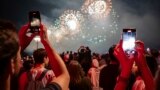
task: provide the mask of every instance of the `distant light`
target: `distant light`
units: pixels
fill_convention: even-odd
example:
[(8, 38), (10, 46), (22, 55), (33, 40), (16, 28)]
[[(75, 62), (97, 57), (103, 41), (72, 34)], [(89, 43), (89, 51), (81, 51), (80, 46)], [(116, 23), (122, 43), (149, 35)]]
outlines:
[(145, 49), (149, 52), (150, 52), (150, 48)]
[(37, 36), (33, 39), (37, 42), (41, 42), (39, 41), (41, 40), (39, 36)]

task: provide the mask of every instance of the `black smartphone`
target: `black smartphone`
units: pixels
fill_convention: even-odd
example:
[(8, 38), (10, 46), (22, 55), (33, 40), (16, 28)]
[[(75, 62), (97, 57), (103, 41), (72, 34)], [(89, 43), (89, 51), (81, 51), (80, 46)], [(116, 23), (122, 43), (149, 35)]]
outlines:
[(135, 52), (135, 48), (136, 34), (136, 29), (123, 29), (122, 38), (123, 40), (122, 47), (124, 51), (127, 55), (134, 54)]
[(39, 32), (40, 28), (41, 21), (40, 12), (38, 11), (30, 11), (29, 14), (29, 19), (30, 31), (31, 33), (38, 32)]

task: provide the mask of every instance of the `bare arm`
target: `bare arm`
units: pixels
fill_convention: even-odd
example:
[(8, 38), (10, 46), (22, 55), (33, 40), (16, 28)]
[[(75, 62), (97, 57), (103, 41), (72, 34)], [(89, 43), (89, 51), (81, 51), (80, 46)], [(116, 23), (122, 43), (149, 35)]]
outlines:
[[(153, 90), (155, 89), (154, 80), (152, 75), (149, 69), (145, 60), (144, 51), (144, 44), (141, 42), (136, 42), (137, 46), (136, 48), (137, 54), (134, 59), (135, 59), (136, 62), (140, 71), (141, 71), (141, 77), (143, 78), (145, 85), (145, 90)], [(133, 64), (132, 62), (130, 63), (123, 60), (125, 60), (124, 56), (125, 57), (123, 52), (121, 48), (121, 44), (119, 45), (120, 47), (115, 50), (115, 54), (118, 59), (120, 62), (122, 66), (122, 70), (121, 72), (120, 79), (117, 83), (115, 89), (116, 90), (125, 90), (127, 85), (127, 81), (131, 72), (131, 68), (132, 64)], [(130, 64), (131, 66), (129, 66)]]
[(32, 40), (36, 35), (35, 33), (31, 33), (31, 36), (30, 37), (26, 35), (27, 33), (28, 28), (29, 30), (29, 25), (27, 24), (23, 26), (22, 26), (18, 33), (20, 45), (21, 47), (21, 51), (22, 51), (29, 45)]
[(146, 61), (144, 54), (144, 46), (143, 42), (139, 41), (135, 43), (139, 44), (138, 45), (137, 50), (138, 54), (138, 58), (135, 60), (141, 73), (141, 76), (144, 81), (145, 85), (145, 90), (154, 90), (155, 89), (154, 80), (150, 70), (149, 69), (147, 64)]
[(59, 55), (54, 48), (53, 49), (49, 41), (47, 34), (47, 29), (41, 25), (41, 31), (40, 33), (41, 41), (45, 48), (47, 52), (48, 56), (50, 60), (50, 64), (52, 69), (54, 72), (57, 78), (52, 81), (52, 82), (56, 82), (57, 83), (61, 86), (63, 90), (67, 90), (68, 89), (69, 81), (70, 79), (69, 74), (65, 65), (63, 61)]
[(133, 64), (134, 58), (132, 57), (128, 58), (125, 54), (122, 48), (122, 39), (119, 44), (118, 44), (114, 50), (114, 54), (119, 61), (120, 62), (121, 70), (120, 76), (119, 76), (115, 87), (114, 90), (125, 90), (128, 84), (128, 80), (131, 73), (131, 69)]

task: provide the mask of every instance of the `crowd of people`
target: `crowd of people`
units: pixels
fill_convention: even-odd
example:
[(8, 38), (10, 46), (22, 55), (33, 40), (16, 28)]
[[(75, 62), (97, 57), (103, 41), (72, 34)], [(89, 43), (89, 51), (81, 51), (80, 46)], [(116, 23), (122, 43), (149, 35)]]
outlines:
[[(129, 56), (127, 56), (123, 50), (122, 45), (123, 41), (121, 40), (117, 44), (112, 46), (108, 49), (108, 53), (101, 54), (94, 52), (90, 50), (89, 46), (82, 46), (76, 51), (66, 51), (62, 53), (57, 53), (55, 47), (51, 46), (50, 42), (48, 38), (47, 30), (46, 26), (41, 24), (39, 33), (33, 33), (29, 36), (26, 35), (29, 29), (29, 24), (22, 26), (18, 33), (13, 23), (4, 20), (0, 20), (0, 69), (1, 67), (0, 76), (0, 89), (3, 90), (160, 90), (160, 53), (158, 50), (152, 49), (150, 51), (146, 50), (143, 41), (135, 41), (136, 45), (135, 49), (136, 53)], [(32, 40), (37, 35), (41, 37), (41, 42), (45, 48), (39, 48), (33, 52), (33, 56), (23, 56), (22, 53)]]

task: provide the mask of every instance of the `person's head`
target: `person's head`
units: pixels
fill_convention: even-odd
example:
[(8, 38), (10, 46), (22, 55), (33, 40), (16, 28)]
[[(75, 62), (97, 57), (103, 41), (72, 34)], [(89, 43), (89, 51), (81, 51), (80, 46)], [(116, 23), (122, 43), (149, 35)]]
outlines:
[(28, 58), (25, 59), (24, 57), (23, 62), (23, 66), (24, 70), (29, 71), (34, 65), (34, 59), (30, 57), (27, 59)]
[(109, 48), (108, 53), (109, 51), (109, 56), (112, 62), (113, 61), (118, 62), (118, 61), (114, 54), (114, 50), (116, 46), (117, 45), (113, 45)]
[(154, 58), (158, 58), (159, 54), (159, 51), (156, 49), (151, 49), (151, 54)]
[[(154, 57), (150, 55), (147, 55), (145, 56), (147, 65), (151, 72), (153, 77), (155, 77), (156, 72), (158, 68), (158, 67), (157, 63)], [(132, 67), (132, 73), (139, 75), (141, 74), (141, 73), (138, 68), (138, 67), (134, 61), (134, 63)]]
[(70, 51), (70, 54), (72, 54), (72, 51)]
[(93, 59), (92, 62), (92, 67), (97, 68), (99, 67), (99, 63), (97, 59)]
[(69, 54), (65, 54), (64, 57), (64, 61), (67, 62), (68, 62), (70, 57), (69, 58)]
[[(5, 80), (7, 78), (8, 78), (9, 75), (13, 74), (18, 73), (18, 72), (20, 68), (19, 63), (21, 60), (20, 54), (20, 50), (18, 36), (16, 30), (16, 29), (12, 23), (10, 22), (0, 20), (0, 70), (1, 68), (0, 73), (0, 80)], [(2, 82), (4, 81), (0, 81)], [(2, 87), (4, 87), (3, 85)]]
[(101, 57), (103, 61), (104, 60), (106, 64), (109, 64), (110, 60), (108, 52), (107, 54), (103, 54)]
[(40, 48), (38, 49), (33, 52), (33, 56), (34, 58), (35, 64), (44, 64), (42, 63), (48, 64), (49, 61), (46, 50), (42, 48)]
[(149, 68), (153, 76), (154, 77), (155, 77), (158, 67), (158, 65), (156, 59), (155, 60), (154, 56), (148, 55), (146, 55), (146, 61)]
[(82, 80), (81, 79), (84, 75), (85, 74), (82, 67), (81, 66), (78, 61), (72, 60), (69, 64), (68, 69), (69, 73), (71, 78), (70, 78), (72, 83), (78, 83)]

